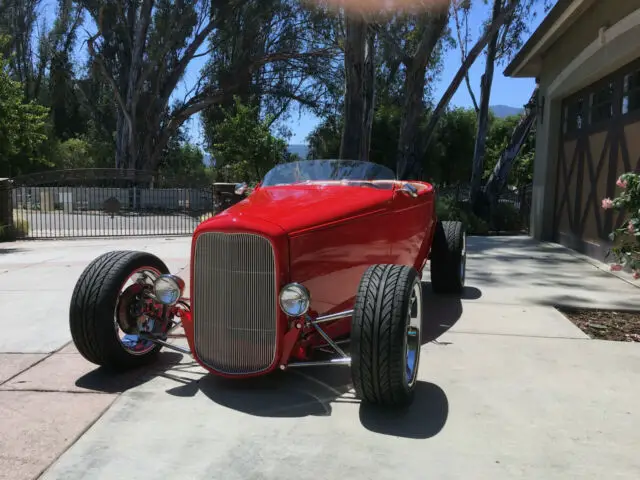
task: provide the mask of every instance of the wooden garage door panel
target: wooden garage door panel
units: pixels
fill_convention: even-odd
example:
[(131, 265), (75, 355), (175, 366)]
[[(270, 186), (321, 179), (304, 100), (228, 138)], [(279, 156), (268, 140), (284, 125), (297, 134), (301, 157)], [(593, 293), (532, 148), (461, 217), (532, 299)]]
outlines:
[(573, 212), (574, 202), (574, 197), (571, 192), (575, 195), (576, 183), (575, 172), (578, 160), (576, 148), (577, 144), (577, 140), (572, 140), (564, 143), (562, 158), (559, 159), (558, 186), (557, 196), (558, 200), (556, 214), (556, 218), (558, 218), (557, 231), (561, 233), (571, 233), (571, 221), (572, 217), (570, 212)]
[(608, 167), (610, 156), (610, 149), (608, 132), (599, 132), (590, 136), (588, 143), (589, 147), (584, 156), (581, 202), (578, 211), (580, 216), (579, 229), (583, 239), (599, 243), (603, 233), (603, 219), (601, 213), (601, 199), (606, 196)]
[[(640, 122), (627, 125), (624, 129), (624, 136), (626, 149), (622, 149), (618, 158), (618, 171), (617, 169), (618, 176), (626, 172), (634, 170), (640, 171)], [(623, 156), (624, 152), (627, 154)]]

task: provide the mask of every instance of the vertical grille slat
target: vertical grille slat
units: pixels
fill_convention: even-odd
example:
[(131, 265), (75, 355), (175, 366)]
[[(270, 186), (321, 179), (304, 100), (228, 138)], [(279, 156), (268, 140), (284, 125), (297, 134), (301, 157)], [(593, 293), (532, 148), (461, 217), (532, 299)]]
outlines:
[(240, 375), (260, 372), (270, 367), (275, 359), (277, 338), (276, 326), (277, 318), (277, 301), (275, 256), (270, 242), (262, 236), (242, 233), (236, 234), (212, 232), (201, 234), (197, 239), (194, 261), (193, 305), (194, 309), (194, 339), (196, 353), (203, 363), (222, 373)]

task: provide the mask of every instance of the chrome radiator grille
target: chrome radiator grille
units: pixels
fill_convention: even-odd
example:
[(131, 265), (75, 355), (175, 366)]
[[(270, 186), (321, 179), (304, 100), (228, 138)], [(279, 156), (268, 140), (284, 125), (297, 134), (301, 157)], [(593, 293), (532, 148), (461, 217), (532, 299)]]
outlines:
[(201, 234), (197, 239), (194, 261), (193, 310), (194, 318), (194, 340), (196, 352), (201, 361), (213, 369), (228, 374), (245, 374), (259, 372), (268, 368), (274, 360), (276, 349), (277, 300), (275, 258), (271, 244), (266, 238), (251, 234), (233, 234), (212, 232)]

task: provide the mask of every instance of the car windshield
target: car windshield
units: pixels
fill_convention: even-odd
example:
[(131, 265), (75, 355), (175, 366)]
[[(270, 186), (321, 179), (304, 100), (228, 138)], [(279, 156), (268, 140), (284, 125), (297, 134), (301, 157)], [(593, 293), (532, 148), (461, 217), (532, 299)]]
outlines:
[(305, 183), (343, 182), (347, 184), (351, 182), (384, 180), (391, 181), (395, 180), (395, 175), (392, 170), (384, 166), (370, 162), (347, 160), (306, 160), (281, 164), (277, 165), (266, 174), (261, 185), (268, 186), (283, 185)]

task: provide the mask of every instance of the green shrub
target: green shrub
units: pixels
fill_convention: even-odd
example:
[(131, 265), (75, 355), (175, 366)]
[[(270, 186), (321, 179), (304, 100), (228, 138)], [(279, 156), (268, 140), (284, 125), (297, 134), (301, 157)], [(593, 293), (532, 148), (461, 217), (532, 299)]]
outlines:
[(27, 220), (22, 218), (14, 218), (12, 226), (6, 225), (0, 226), (0, 241), (12, 241), (18, 239), (23, 238), (27, 236), (29, 231), (29, 224)]
[(471, 209), (468, 203), (456, 201), (453, 197), (448, 196), (438, 197), (436, 204), (436, 213), (439, 220), (448, 221), (461, 221), (469, 235), (487, 235), (489, 231), (488, 223), (474, 214)]
[(495, 212), (493, 212), (493, 221), (492, 221), (494, 230), (502, 232), (516, 232), (522, 230), (523, 225), (519, 210), (512, 204), (508, 203), (498, 203)]

